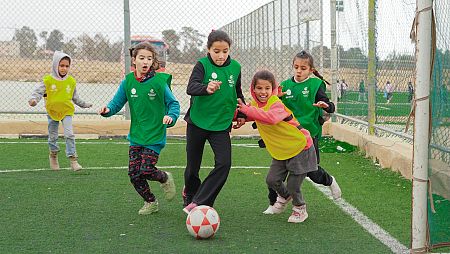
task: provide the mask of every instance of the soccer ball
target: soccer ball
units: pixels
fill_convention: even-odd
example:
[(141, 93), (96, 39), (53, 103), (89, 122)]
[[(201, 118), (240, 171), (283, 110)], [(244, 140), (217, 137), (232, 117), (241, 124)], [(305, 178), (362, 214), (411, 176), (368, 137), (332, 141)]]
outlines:
[(186, 221), (186, 225), (189, 233), (197, 239), (204, 239), (211, 238), (216, 233), (219, 228), (220, 223), (220, 219), (218, 214), (214, 208), (205, 205), (201, 205), (192, 209), (188, 215)]

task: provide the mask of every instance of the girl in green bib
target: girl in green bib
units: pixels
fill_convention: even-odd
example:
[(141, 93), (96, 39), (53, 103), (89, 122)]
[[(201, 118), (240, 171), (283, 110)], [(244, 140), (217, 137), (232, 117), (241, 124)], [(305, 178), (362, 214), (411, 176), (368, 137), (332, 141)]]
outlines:
[[(236, 61), (231, 59), (229, 55), (231, 40), (224, 31), (215, 30), (209, 34), (207, 44), (208, 53), (206, 57), (199, 59), (192, 72), (187, 88), (187, 94), (191, 96), (190, 107), (186, 114), (187, 130), (186, 134), (187, 142), (186, 148), (187, 156), (187, 163), (184, 175), (185, 183), (183, 194), (185, 212), (189, 213), (191, 209), (198, 205), (204, 205), (213, 206), (215, 200), (226, 181), (231, 167), (231, 146), (230, 133), (233, 119), (236, 118), (235, 112), (238, 98), (244, 100), (241, 88), (241, 65)], [(199, 177), (199, 172), (206, 140), (208, 141), (214, 153), (215, 167), (202, 182)], [(245, 123), (245, 115), (237, 115), (237, 123), (232, 128), (238, 128)]]
[(109, 117), (120, 111), (127, 101), (129, 105), (131, 118), (130, 130), (127, 138), (130, 142), (129, 153), (129, 165), (128, 174), (135, 189), (144, 200), (144, 206), (137, 212), (142, 215), (150, 214), (158, 211), (158, 201), (151, 191), (147, 180), (159, 181), (168, 201), (175, 197), (175, 185), (171, 173), (160, 170), (155, 166), (160, 154), (166, 143), (166, 128), (173, 126), (179, 117), (180, 107), (179, 103), (171, 91), (170, 87), (172, 76), (166, 73), (154, 72), (160, 67), (155, 49), (147, 42), (142, 42), (130, 50), (135, 71), (126, 75), (114, 97), (107, 106), (100, 109), (99, 113), (105, 117)]
[[(335, 109), (334, 104), (330, 101), (325, 92), (325, 86), (323, 77), (318, 72), (315, 68), (313, 58), (310, 54), (305, 51), (301, 51), (294, 58), (292, 63), (294, 75), (290, 78), (280, 83), (282, 91), (279, 95), (284, 105), (292, 111), (295, 117), (305, 129), (309, 131), (313, 140), (317, 159), (317, 163), (320, 164), (319, 145), (318, 143), (321, 136), (323, 120), (322, 118), (323, 110), (328, 113), (333, 113)], [(309, 172), (307, 175), (313, 182), (330, 187), (331, 193), (334, 199), (339, 199), (341, 196), (341, 190), (334, 177), (327, 172), (318, 164), (318, 171)], [(267, 214), (273, 213), (272, 208), (275, 203), (277, 195), (275, 191), (269, 189), (269, 199), (270, 203), (268, 208), (263, 212)], [(316, 77), (310, 77), (313, 73)]]

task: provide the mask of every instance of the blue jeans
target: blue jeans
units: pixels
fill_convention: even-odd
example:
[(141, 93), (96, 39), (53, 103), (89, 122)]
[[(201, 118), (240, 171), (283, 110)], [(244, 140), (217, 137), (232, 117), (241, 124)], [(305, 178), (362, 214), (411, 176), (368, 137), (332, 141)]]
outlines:
[[(61, 121), (63, 125), (64, 131), (64, 136), (66, 144), (66, 150), (65, 150), (67, 157), (72, 156), (76, 156), (75, 139), (72, 123), (72, 116), (65, 116)], [(50, 151), (56, 152), (59, 151), (59, 147), (57, 143), (59, 122), (54, 120), (48, 116), (48, 142)]]

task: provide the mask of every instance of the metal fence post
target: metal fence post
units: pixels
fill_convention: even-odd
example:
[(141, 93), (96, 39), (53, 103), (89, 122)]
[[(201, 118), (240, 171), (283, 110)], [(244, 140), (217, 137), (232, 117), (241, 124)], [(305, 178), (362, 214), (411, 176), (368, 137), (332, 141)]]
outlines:
[(374, 135), (375, 131), (374, 126), (376, 122), (376, 79), (376, 64), (377, 60), (376, 49), (376, 0), (369, 0), (368, 7), (368, 124), (369, 122), (368, 131), (369, 135)]
[(430, 130), (429, 120), (430, 122), (430, 104), (429, 100), (431, 75), (431, 49), (432, 45), (431, 41), (432, 35), (431, 31), (432, 7), (432, 0), (417, 0), (416, 12), (418, 13), (417, 18), (417, 25), (416, 29), (417, 33), (416, 44), (416, 89), (415, 93), (416, 103), (414, 123), (413, 165), (413, 169), (412, 212), (412, 237), (411, 241), (412, 253), (419, 252), (427, 252), (427, 198), (428, 176), (429, 134)]
[[(131, 58), (129, 50), (130, 46), (131, 48), (130, 36), (131, 38), (130, 31), (130, 15), (129, 0), (124, 0), (124, 60), (124, 68), (125, 72), (124, 75), (128, 74), (130, 71), (130, 66)], [(130, 110), (128, 102), (125, 106), (125, 117), (128, 121), (131, 117), (130, 116)]]
[[(336, 106), (337, 108), (337, 112), (339, 112), (339, 106), (337, 102), (337, 85), (335, 81), (337, 80), (337, 60), (338, 62), (337, 56), (336, 33), (336, 0), (330, 0), (330, 13), (331, 45), (331, 54), (330, 58), (331, 66), (331, 79), (332, 89), (331, 98), (333, 102)], [(337, 119), (333, 116), (332, 118), (333, 122)]]

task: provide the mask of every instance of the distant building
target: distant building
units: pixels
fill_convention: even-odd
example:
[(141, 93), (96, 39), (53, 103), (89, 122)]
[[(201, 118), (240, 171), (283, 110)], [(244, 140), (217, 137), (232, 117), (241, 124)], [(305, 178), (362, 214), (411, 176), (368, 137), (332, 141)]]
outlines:
[(0, 57), (3, 56), (19, 56), (20, 54), (20, 43), (17, 41), (0, 41)]

